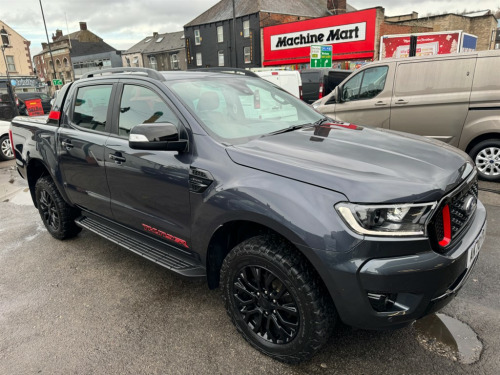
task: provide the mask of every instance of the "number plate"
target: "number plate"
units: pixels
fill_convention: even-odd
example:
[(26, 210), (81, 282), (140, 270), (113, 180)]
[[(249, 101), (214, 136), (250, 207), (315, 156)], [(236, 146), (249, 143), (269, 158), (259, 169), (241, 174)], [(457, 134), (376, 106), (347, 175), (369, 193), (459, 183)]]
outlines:
[(485, 238), (486, 228), (486, 222), (479, 235), (474, 242), (470, 247), (468, 250), (467, 257), (467, 268), (470, 268), (473, 263), (478, 255), (479, 252), (481, 248)]

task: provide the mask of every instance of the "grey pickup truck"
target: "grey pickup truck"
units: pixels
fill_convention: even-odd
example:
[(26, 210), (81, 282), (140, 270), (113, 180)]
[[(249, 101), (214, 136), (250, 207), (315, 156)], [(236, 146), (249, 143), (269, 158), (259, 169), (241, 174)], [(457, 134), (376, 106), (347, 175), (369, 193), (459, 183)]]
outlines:
[(62, 88), (45, 124), (17, 116), (12, 122), (10, 132), (18, 171), (28, 182), (34, 203), (50, 235), (61, 240), (76, 236), (83, 228), (104, 237), (183, 276), (205, 278), (210, 289), (220, 287), (227, 312), (240, 333), (253, 347), (280, 361), (295, 363), (308, 359), (326, 343), (337, 321), (365, 329), (400, 328), (446, 305), (462, 287), (476, 264), (486, 229), (486, 210), (478, 199), (477, 171), (469, 156), (454, 147), (423, 137), (337, 122), (323, 116), (298, 99), (266, 81), (249, 75), (206, 72), (162, 72), (137, 68), (117, 68), (90, 73)]

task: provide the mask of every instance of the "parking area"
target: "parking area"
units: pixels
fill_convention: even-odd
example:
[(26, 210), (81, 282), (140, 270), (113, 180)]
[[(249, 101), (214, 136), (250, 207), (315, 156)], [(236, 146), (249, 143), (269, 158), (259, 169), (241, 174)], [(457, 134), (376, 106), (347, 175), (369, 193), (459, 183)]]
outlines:
[(236, 331), (225, 312), (218, 290), (210, 291), (203, 282), (186, 280), (85, 230), (76, 238), (61, 242), (51, 237), (44, 227), (30, 199), (26, 183), (17, 175), (12, 162), (0, 162), (0, 374), (257, 374), (261, 373), (280, 374), (500, 374), (500, 278), (499, 274), (500, 264), (500, 185), (495, 183), (480, 183), (480, 198), (488, 209), (488, 226), (487, 235), (476, 267), (462, 291), (442, 312), (468, 325), (476, 334), (482, 345), (479, 361), (471, 364), (463, 364), (458, 356), (444, 356), (440, 345), (423, 345), (414, 326), (395, 331), (374, 332), (353, 329), (340, 325), (325, 349), (310, 361), (298, 366), (289, 366), (273, 360), (252, 349)]

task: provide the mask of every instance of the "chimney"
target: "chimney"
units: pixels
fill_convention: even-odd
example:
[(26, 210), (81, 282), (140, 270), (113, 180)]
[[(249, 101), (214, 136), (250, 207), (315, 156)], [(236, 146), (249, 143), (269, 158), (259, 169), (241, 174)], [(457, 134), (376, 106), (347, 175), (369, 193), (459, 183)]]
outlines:
[(43, 50), (48, 49), (48, 44), (43, 42), (42, 43), (42, 48)]
[(333, 3), (334, 3), (334, 0), (327, 0), (327, 9), (330, 13), (335, 14), (335, 7)]
[(81, 32), (82, 31), (88, 30), (87, 29), (87, 23), (85, 22), (79, 22)]
[(158, 32), (154, 32), (153, 34), (153, 38), (157, 38), (158, 36)]
[[(337, 15), (346, 13), (347, 0), (327, 0), (327, 4), (328, 10), (332, 11), (332, 13)], [(333, 4), (333, 10), (330, 10), (330, 2), (334, 3)]]

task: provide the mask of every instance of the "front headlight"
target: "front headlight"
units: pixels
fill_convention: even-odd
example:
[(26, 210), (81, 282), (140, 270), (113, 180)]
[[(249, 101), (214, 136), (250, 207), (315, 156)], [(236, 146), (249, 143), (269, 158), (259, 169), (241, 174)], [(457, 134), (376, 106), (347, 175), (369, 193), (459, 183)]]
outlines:
[(316, 101), (311, 104), (314, 109), (318, 108), (320, 106), (321, 102), (321, 100), (318, 100)]
[(360, 234), (380, 236), (421, 236), (425, 234), (425, 223), (436, 204), (436, 202), (423, 204), (405, 204), (383, 205), (367, 205), (347, 203), (339, 203), (334, 207), (346, 223), (352, 230)]

